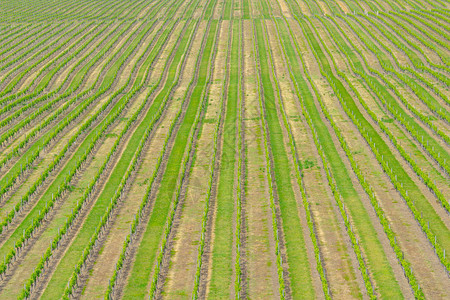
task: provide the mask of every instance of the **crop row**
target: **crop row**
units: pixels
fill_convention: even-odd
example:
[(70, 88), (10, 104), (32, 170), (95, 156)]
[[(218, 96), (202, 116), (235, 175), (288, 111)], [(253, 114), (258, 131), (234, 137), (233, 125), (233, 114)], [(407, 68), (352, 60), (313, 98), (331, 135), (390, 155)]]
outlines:
[[(353, 170), (362, 186), (369, 197), (386, 234), (387, 235), (400, 263), (411, 286), (413, 288), (415, 297), (420, 299), (424, 297), (423, 293), (420, 288), (415, 277), (410, 268), (410, 263), (405, 259), (402, 251), (396, 242), (395, 235), (390, 228), (390, 224), (379, 205), (373, 189), (365, 179), (362, 171), (358, 166), (354, 157), (341, 132), (321, 99), (319, 99), (322, 110), (332, 126), (337, 137), (349, 160)], [(350, 95), (345, 93), (343, 87), (332, 74), (323, 72), (322, 74), (326, 77), (339, 99), (344, 110), (359, 130), (370, 146), (371, 135), (369, 136), (368, 130), (362, 126), (360, 121), (356, 118), (355, 113), (348, 108), (346, 101), (349, 101)], [(313, 51), (318, 62), (317, 53)], [(326, 51), (328, 52), (328, 50), (325, 46)]]
[[(443, 132), (439, 130), (436, 126), (430, 122), (428, 118), (418, 113), (399, 92), (395, 86), (385, 78), (385, 76), (376, 70), (370, 67), (362, 54), (361, 56), (370, 73), (369, 74), (360, 68), (356, 69), (357, 64), (353, 63), (352, 67), (356, 73), (364, 79), (366, 83), (370, 86), (372, 91), (378, 95), (378, 98), (389, 111), (407, 130), (422, 146), (443, 169), (448, 174), (450, 171), (447, 161), (447, 156), (441, 147), (425, 130), (415, 123), (414, 119), (409, 116), (393, 98), (384, 85), (379, 82), (375, 77), (378, 77), (385, 84), (389, 87), (407, 108), (413, 112), (440, 136), (444, 141), (448, 141), (448, 136)], [(427, 138), (425, 143), (423, 137)], [(355, 33), (358, 30), (353, 29)], [(371, 72), (374, 76), (370, 76)]]
[[(63, 114), (72, 104), (79, 99), (83, 99), (83, 96), (91, 94), (99, 82), (108, 70), (108, 66), (117, 56), (120, 51), (107, 60), (99, 74), (89, 88), (82, 91), (76, 92), (89, 75), (89, 71), (102, 60), (100, 59), (105, 56), (108, 51), (110, 51), (117, 42), (120, 36), (124, 35), (127, 30), (131, 28), (131, 23), (118, 33), (116, 32), (120, 27), (120, 25), (111, 32), (101, 41), (99, 45), (104, 43), (115, 34), (117, 35), (113, 40), (109, 41), (105, 47), (81, 69), (65, 92), (59, 96), (53, 101), (44, 105), (29, 115), (14, 127), (8, 130), (5, 134), (0, 137), (0, 143), (3, 143), (12, 137), (28, 124), (42, 114), (50, 110), (53, 104), (57, 103), (62, 99), (69, 97), (74, 93), (77, 92), (77, 93), (76, 97), (71, 99), (65, 104), (54, 112), (31, 131), (25, 139), (26, 143), (39, 132), (43, 129), (59, 116)], [(95, 50), (94, 49), (75, 65), (71, 70), (73, 73)], [(55, 94), (51, 92), (42, 97), (51, 97)], [(16, 147), (12, 152), (17, 152), (24, 144), (20, 147)], [(68, 76), (62, 84), (64, 86), (69, 78)], [(1, 162), (0, 167), (5, 163)]]
[[(53, 76), (62, 68), (67, 66), (67, 63), (88, 46), (93, 40), (101, 35), (106, 30), (106, 26), (101, 30), (100, 30), (79, 48), (75, 51), (55, 68), (51, 68), (53, 69), (45, 75), (45, 81), (41, 82), (38, 87), (31, 93), (27, 93), (28, 89), (32, 86), (33, 82), (51, 66), (51, 63), (47, 64), (46, 67), (42, 68), (39, 73), (23, 92), (26, 95), (7, 105), (0, 110), (0, 114), (10, 111), (16, 106), (21, 104), (25, 104), (11, 115), (4, 119), (0, 123), (0, 127), (4, 127), (12, 121), (30, 108), (34, 108), (41, 102), (46, 100), (51, 97), (56, 93), (57, 93), (62, 86), (62, 84), (55, 90), (41, 97), (41, 95)], [(54, 105), (58, 99), (59, 100), (64, 98), (59, 96), (56, 101), (54, 100), (46, 106)], [(91, 32), (87, 32), (80, 40), (84, 39)], [(29, 102), (34, 96), (40, 96), (33, 100)], [(69, 52), (67, 49), (61, 56)], [(18, 93), (13, 96), (17, 98)], [(96, 32), (98, 30), (92, 29)]]

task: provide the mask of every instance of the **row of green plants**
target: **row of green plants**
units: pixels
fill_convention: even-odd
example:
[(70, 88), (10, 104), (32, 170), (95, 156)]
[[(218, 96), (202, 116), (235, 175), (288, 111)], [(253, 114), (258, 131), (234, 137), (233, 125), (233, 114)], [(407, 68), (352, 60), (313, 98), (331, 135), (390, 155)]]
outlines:
[[(446, 31), (450, 31), (450, 26), (441, 21), (444, 21), (438, 17), (434, 15), (433, 15), (431, 11), (417, 10), (413, 10), (415, 11), (407, 12), (403, 12), (406, 14), (417, 19), (416, 15), (422, 17), (421, 21), (424, 22), (423, 19), (425, 19), (433, 23), (433, 25), (430, 25), (432, 29), (436, 31), (443, 36), (449, 40), (450, 36), (443, 30), (441, 28), (445, 29)], [(427, 24), (429, 24), (428, 21)]]
[[(95, 49), (93, 49), (74, 65), (68, 74), (57, 88), (51, 91), (46, 93), (45, 89), (52, 79), (55, 74), (53, 71), (46, 74), (45, 79), (40, 82), (32, 94), (26, 94), (23, 98), (25, 99), (32, 99), (37, 96), (42, 99), (46, 99), (56, 95), (60, 99), (64, 99), (80, 92), (78, 89), (82, 87), (83, 81), (87, 79), (89, 70), (94, 66), (101, 62), (101, 58), (111, 51), (112, 41), (91, 59), (87, 59), (94, 53)], [(97, 44), (95, 48), (100, 48), (119, 30), (117, 29), (122, 27), (123, 22), (113, 30)], [(107, 66), (108, 65), (115, 60), (111, 56), (106, 62), (100, 73), (94, 82), (88, 90), (91, 94), (91, 91), (98, 82), (101, 77), (100, 75), (108, 69)], [(11, 99), (15, 99), (27, 91), (22, 91), (18, 93), (10, 96)], [(3, 123), (10, 122), (10, 117), (1, 122)], [(118, 36), (122, 36), (127, 30), (123, 30)], [(62, 87), (66, 87), (62, 94), (60, 94)], [(114, 54), (116, 58), (120, 52), (120, 48), (119, 51)], [(16, 100), (17, 101), (23, 102), (22, 98)], [(64, 62), (59, 66), (64, 68)], [(116, 34), (115, 43), (118, 38)], [(73, 81), (68, 81), (73, 77)], [(123, 45), (121, 49), (126, 48)], [(129, 29), (131, 25), (126, 28)], [(40, 95), (44, 92), (43, 96)]]
[[(304, 35), (307, 36), (309, 36), (307, 37), (312, 36), (312, 34), (309, 30), (307, 34)], [(318, 47), (317, 42), (315, 46)], [(331, 55), (331, 54), (330, 53), (330, 55)], [(317, 59), (317, 56), (316, 57)]]
[[(324, 71), (322, 63), (318, 63), (322, 66), (321, 71), (323, 76), (325, 76), (335, 92), (344, 110), (355, 125), (368, 144), (378, 161), (388, 175), (395, 188), (399, 191), (405, 201), (408, 205), (435, 249), (443, 265), (448, 269), (448, 263), (445, 257), (440, 256), (438, 252), (443, 252), (442, 246), (435, 240), (431, 241), (434, 236), (429, 227), (424, 226), (426, 222), (422, 217), (418, 218), (418, 211), (412, 202), (414, 201), (408, 194), (407, 189), (397, 178), (397, 174), (402, 175), (399, 169), (393, 170), (391, 160), (391, 166), (389, 166), (389, 161), (384, 159), (384, 154), (387, 157), (393, 157), (387, 146), (358, 110), (351, 96), (339, 80), (329, 71)], [(352, 157), (352, 153), (345, 144), (343, 137), (341, 137), (344, 150), (347, 148), (346, 152), (353, 166), (353, 168), (361, 184), (373, 202), (378, 204), (373, 206), (384, 228), (387, 235), (390, 240), (399, 261), (403, 268), (416, 297), (419, 298), (424, 298), (423, 294), (411, 269), (409, 262), (405, 259), (403, 253), (397, 244), (396, 248), (395, 236), (390, 229), (389, 223), (384, 215), (375, 198), (374, 191), (366, 181), (361, 171)], [(336, 125), (335, 132), (339, 138), (341, 134)], [(321, 105), (324, 112), (328, 114), (325, 105)], [(324, 47), (331, 58), (332, 56), (328, 48)], [(319, 61), (318, 54), (314, 51), (315, 58)], [(329, 119), (332, 124), (335, 124), (330, 115)], [(332, 60), (335, 70), (337, 70), (334, 60)], [(378, 146), (372, 140), (377, 141)], [(359, 99), (362, 97), (357, 93)]]
[[(12, 114), (0, 122), (0, 128), (7, 125), (20, 116), (29, 109), (36, 107), (40, 103), (47, 100), (60, 90), (58, 88), (42, 96), (40, 96), (49, 83), (52, 78), (61, 68), (66, 67), (68, 62), (76, 56), (81, 51), (85, 49), (95, 39), (106, 30), (106, 26), (101, 30), (97, 30), (98, 26), (91, 31), (98, 32), (74, 52), (71, 48), (84, 39), (93, 32), (89, 31), (84, 35), (70, 47), (61, 54), (53, 61), (40, 70), (39, 73), (24, 90), (17, 94), (13, 95), (16, 100), (12, 102), (0, 109), (0, 115), (10, 111), (15, 107), (19, 105), (24, 104)], [(32, 93), (27, 93), (37, 78), (49, 69), (57, 58), (62, 57), (70, 51), (73, 52), (65, 60), (56, 67), (51, 69), (51, 71), (47, 73), (45, 83), (41, 84), (39, 88), (35, 89)], [(17, 95), (26, 95), (18, 99), (17, 100)], [(58, 87), (61, 88), (62, 84)], [(71, 93), (67, 95), (73, 95)], [(53, 103), (55, 103), (54, 99)]]
[[(408, 19), (403, 16), (399, 14), (394, 12), (389, 14), (383, 12), (379, 14), (390, 20), (399, 27), (413, 37), (419, 41), (427, 48), (435, 53), (441, 60), (444, 65), (438, 65), (441, 70), (448, 72), (450, 69), (447, 67), (449, 66), (448, 55), (443, 55), (442, 50), (438, 47), (429, 41), (430, 39), (436, 44), (448, 50), (450, 49), (446, 44), (432, 35), (425, 32)], [(407, 26), (399, 20), (402, 20), (408, 24)], [(436, 67), (435, 62), (432, 66)], [(399, 17), (395, 19), (393, 16)], [(415, 30), (411, 29), (415, 27)], [(423, 37), (424, 34), (426, 38)], [(423, 51), (419, 46), (419, 48)]]
[[(387, 73), (393, 74), (405, 85), (412, 90), (419, 100), (423, 102), (432, 112), (447, 122), (449, 121), (449, 117), (446, 111), (428, 91), (423, 88), (415, 79), (410, 77), (403, 73), (398, 72), (390, 62), (388, 58), (384, 56), (384, 53), (377, 48), (369, 39), (365, 38), (361, 31), (355, 30), (354, 26), (346, 20), (345, 21), (365, 44), (372, 53), (377, 56), (382, 67)], [(400, 65), (396, 57), (389, 48), (385, 45), (369, 30), (368, 31), (358, 18), (353, 18), (353, 20), (360, 24), (360, 25), (383, 49), (388, 52), (401, 70), (412, 74), (422, 83), (435, 93), (443, 100), (448, 103), (449, 101), (447, 97), (432, 83), (423, 76), (418, 73), (415, 69), (408, 66), (404, 66)], [(413, 114), (417, 116), (434, 131), (439, 131), (427, 116), (415, 109), (403, 96), (399, 96), (404, 104)], [(378, 27), (375, 22), (371, 22), (383, 33), (384, 28)], [(447, 137), (441, 131), (440, 135), (445, 139)], [(383, 77), (381, 79), (387, 82), (387, 78)], [(398, 41), (394, 40), (393, 41), (398, 45)], [(397, 91), (396, 94), (400, 95)]]
[[(388, 73), (393, 73), (405, 84), (414, 92), (419, 99), (427, 105), (430, 110), (448, 122), (449, 117), (445, 111), (434, 98), (434, 97), (427, 92), (422, 86), (416, 83), (418, 81), (402, 73), (398, 72), (391, 63), (389, 59), (385, 56), (383, 52), (378, 50), (378, 47), (375, 46), (370, 39), (363, 39), (363, 35), (360, 31), (355, 31), (358, 35), (360, 39), (362, 39), (370, 51), (376, 55), (383, 69)], [(416, 71), (415, 69), (408, 66), (404, 66), (399, 63), (396, 57), (392, 52), (392, 50), (383, 43), (374, 35), (373, 31), (367, 29), (361, 22), (359, 18), (353, 17), (354, 21), (360, 24), (363, 30), (382, 47), (384, 51), (388, 52), (400, 70), (410, 73), (418, 79), (420, 83), (424, 84), (428, 89), (432, 91), (445, 102), (449, 103), (448, 97), (443, 94), (438, 87)], [(354, 31), (354, 27), (348, 21), (348, 20), (344, 20)], [(380, 27), (380, 32), (383, 32)], [(405, 52), (402, 48), (401, 51)], [(417, 111), (412, 113), (418, 113)]]
[[(344, 0), (344, 1), (346, 5), (349, 9), (351, 12), (356, 13), (361, 13), (365, 11), (365, 9), (360, 5), (358, 1), (356, 1)], [(389, 0), (388, 4), (391, 6), (392, 6), (392, 4)], [(393, 9), (395, 9), (394, 7)]]
[[(444, 84), (449, 84), (449, 80), (442, 74), (425, 65), (417, 55), (417, 54), (407, 47), (405, 43), (401, 42), (394, 34), (385, 29), (382, 22), (379, 23), (375, 22), (374, 18), (366, 16), (361, 16), (363, 17), (376, 28), (378, 29), (383, 36), (391, 42), (409, 58), (414, 68), (407, 66), (402, 66), (397, 63), (399, 67), (404, 69), (416, 75), (420, 74), (415, 70), (420, 70), (420, 72), (425, 72), (439, 81)], [(386, 48), (389, 53), (395, 58), (390, 49)], [(421, 80), (428, 85), (429, 83), (425, 80)], [(380, 45), (383, 43), (379, 43)]]
[(444, 20), (448, 21), (450, 17), (450, 15), (447, 10), (448, 9), (431, 9), (430, 12), (434, 14), (432, 15), (438, 16)]
[[(47, 132), (41, 139), (40, 141), (34, 143), (28, 152), (35, 150), (34, 153), (30, 154), (25, 158), (24, 156), (17, 162), (12, 171), (8, 172), (13, 174), (6, 179), (6, 183), (3, 183), (0, 190), (0, 195), (4, 194), (11, 188), (18, 178), (27, 168), (31, 167), (32, 163), (38, 158), (40, 153), (46, 145), (47, 145), (55, 138), (57, 134), (63, 131), (71, 122), (75, 121), (77, 117), (81, 116), (84, 111), (101, 96), (106, 93), (113, 83), (117, 75), (124, 64), (128, 55), (135, 50), (138, 44), (141, 40), (138, 38), (134, 40), (133, 45), (128, 48), (122, 57), (121, 57), (116, 61), (114, 66), (108, 70), (108, 74), (106, 75), (107, 83), (103, 82), (104, 88), (98, 91), (91, 97), (86, 100), (67, 116), (62, 121), (57, 128), (52, 131)], [(78, 137), (96, 119), (91, 117), (74, 135)], [(4, 159), (0, 165), (4, 165), (11, 157), (18, 154), (17, 150), (21, 148), (25, 145), (24, 140), (9, 156)], [(98, 117), (100, 113), (107, 109), (110, 103), (112, 103), (115, 97), (110, 97), (106, 103), (97, 112), (96, 116)], [(128, 84), (130, 79), (129, 77), (127, 83), (118, 90), (121, 92), (115, 92), (113, 96), (118, 96)], [(47, 125), (51, 122), (48, 118), (43, 125)], [(141, 38), (145, 33), (144, 29), (140, 34)], [(33, 133), (37, 134), (36, 128)], [(148, 26), (147, 31), (152, 27)], [(58, 117), (55, 113), (53, 116)], [(20, 164), (20, 171), (19, 168), (19, 162)], [(57, 156), (61, 158), (63, 156)]]
[[(450, 168), (447, 159), (447, 154), (437, 142), (423, 128), (416, 124), (415, 120), (406, 113), (388, 91), (385, 85), (388, 86), (389, 90), (393, 91), (395, 94), (408, 109), (413, 112), (441, 138), (448, 143), (450, 142), (448, 137), (445, 132), (442, 132), (436, 125), (431, 123), (429, 119), (421, 114), (413, 107), (409, 103), (401, 94), (393, 83), (387, 80), (382, 73), (370, 67), (366, 60), (364, 62), (370, 73), (375, 75), (370, 77), (364, 70), (357, 70), (358, 74), (363, 77), (372, 90), (379, 95), (379, 99), (389, 111), (426, 151), (438, 164), (447, 174), (450, 174)], [(381, 79), (384, 85), (379, 82), (375, 77)], [(355, 33), (358, 30), (353, 29)], [(364, 61), (364, 56), (362, 56)]]
[[(50, 5), (51, 2), (45, 1), (40, 1), (26, 2), (27, 6), (12, 7), (2, 10), (1, 17), (5, 22), (53, 22), (80, 20), (107, 19), (132, 19), (127, 17), (127, 15), (120, 15), (119, 12), (123, 12), (126, 7), (120, 11), (117, 11), (111, 8), (111, 7), (129, 4), (128, 2), (118, 1), (109, 1), (95, 2), (84, 0), (86, 1), (76, 1), (54, 2)], [(139, 8), (135, 8), (134, 10), (139, 12)], [(133, 15), (137, 14), (135, 11)]]
[[(80, 29), (76, 25), (72, 28), (63, 27), (53, 34), (56, 36), (63, 35), (69, 35), (59, 45), (60, 39), (56, 39), (52, 42), (48, 43), (49, 40), (55, 36), (51, 35), (46, 39), (42, 40), (38, 45), (47, 45), (33, 54), (29, 58), (23, 59), (22, 54), (16, 57), (6, 65), (4, 66), (5, 68), (11, 64), (17, 63), (2, 79), (0, 84), (6, 85), (0, 93), (1, 97), (13, 91), (17, 85), (25, 76), (30, 74), (33, 69), (42, 62), (48, 58), (63, 46), (70, 41), (71, 34), (78, 28), (77, 35), (81, 34), (84, 28)], [(17, 76), (13, 76), (18, 72)], [(26, 68), (21, 70), (22, 67)], [(1, 66), (0, 70), (3, 70)]]
[[(38, 47), (44, 45), (41, 41), (46, 41), (53, 37), (52, 33), (57, 29), (57, 33), (63, 32), (60, 30), (67, 30), (71, 27), (60, 27), (64, 24), (62, 23), (56, 25), (50, 24), (44, 25), (40, 24), (39, 30), (40, 34), (36, 36), (29, 42), (30, 37), (26, 36), (18, 35), (21, 39), (16, 43), (11, 45), (6, 49), (0, 53), (1, 56), (7, 54), (7, 56), (3, 57), (2, 64), (0, 67), (1, 70), (5, 70), (10, 66), (17, 60), (13, 61), (9, 60), (10, 59), (18, 58), (18, 53), (20, 58), (25, 57)], [(37, 25), (35, 27), (25, 32), (24, 35), (28, 34), (31, 30), (36, 30)], [(36, 34), (34, 31), (31, 34)], [(31, 47), (32, 44), (36, 44)], [(23, 53), (20, 53), (23, 49)], [(11, 51), (8, 55), (7, 53)]]
[[(441, 191), (437, 187), (434, 182), (424, 170), (418, 166), (410, 154), (407, 153), (395, 137), (381, 121), (376, 118), (374, 120), (387, 135), (403, 157), (411, 165), (413, 169), (421, 179), (433, 192), (447, 211), (450, 211), (450, 208)], [(333, 34), (330, 34), (335, 42), (340, 48), (349, 58), (351, 69), (357, 74), (362, 77), (371, 89), (377, 96), (380, 99), (385, 99), (389, 96), (380, 93), (381, 87), (378, 85), (375, 86), (373, 78), (368, 77), (367, 73), (362, 70), (358, 70), (355, 66), (359, 65), (351, 49), (347, 49), (343, 43), (339, 41), (337, 33), (333, 30)], [(344, 32), (343, 34), (345, 38), (349, 42), (353, 49), (359, 53), (367, 67), (372, 71), (365, 60), (364, 56), (348, 38)], [(329, 32), (333, 28), (326, 24), (324, 19), (320, 19)], [(336, 26), (337, 25), (334, 19), (330, 19)], [(384, 104), (383, 100), (379, 100)], [(366, 109), (371, 115), (370, 111)], [(398, 111), (394, 110), (392, 111), (396, 112)], [(440, 156), (438, 153), (438, 159)], [(445, 157), (443, 162), (445, 163)]]
[[(426, 72), (430, 74), (438, 80), (445, 84), (449, 84), (450, 80), (442, 73), (438, 71), (443, 66), (434, 64), (424, 52), (422, 48), (410, 41), (399, 29), (394, 26), (392, 26), (384, 19), (377, 15), (370, 13), (369, 12), (369, 16), (362, 16), (377, 27), (382, 27), (386, 26), (389, 30), (384, 29), (380, 29), (383, 35), (384, 35), (400, 49), (405, 53), (411, 61), (414, 67), (422, 72)], [(420, 53), (423, 56), (427, 62), (426, 65), (419, 56), (412, 50), (409, 47)], [(396, 35), (395, 35), (389, 31), (393, 31)]]
[[(1, 224), (2, 231), (5, 226), (11, 222), (15, 215), (28, 201), (31, 196), (37, 189), (37, 188), (45, 179), (62, 158), (69, 148), (71, 144), (73, 144), (82, 132), (89, 128), (89, 127), (99, 116), (103, 115), (105, 110), (111, 101), (123, 92), (130, 80), (129, 77), (126, 84), (112, 95), (106, 103), (82, 126), (76, 135), (72, 136), (68, 143), (61, 152), (22, 198), (20, 201)], [(75, 165), (68, 163), (63, 173), (68, 174), (63, 182), (54, 181), (53, 185), (47, 190), (47, 192), (53, 187), (59, 185), (58, 188), (58, 193), (68, 188), (66, 181), (73, 177), (79, 168), (79, 164), (87, 158), (86, 153), (90, 152), (94, 144), (90, 144), (91, 146), (87, 147), (87, 143), (91, 143), (88, 136), (84, 141), (82, 146), (78, 149), (78, 153), (71, 159), (73, 160), (77, 159), (77, 164)], [(101, 128), (91, 132), (92, 140), (97, 140), (98, 138), (107, 128), (121, 113), (125, 108), (130, 98), (136, 94), (139, 88), (135, 88), (130, 92), (129, 96), (121, 99), (115, 106), (110, 113), (108, 117), (105, 117), (99, 126)], [(83, 159), (79, 160), (78, 156), (82, 156), (82, 150), (84, 149), (84, 154)], [(39, 202), (42, 206), (43, 201), (42, 197)], [(37, 209), (35, 206), (34, 210), (35, 214)], [(22, 227), (27, 226), (22, 223)], [(57, 178), (62, 178), (61, 175)]]
[(450, 47), (441, 41), (435, 38), (434, 34), (438, 34), (448, 40), (450, 39), (450, 35), (439, 27), (442, 25), (438, 25), (429, 15), (416, 11), (412, 13), (408, 11), (404, 11), (402, 12), (393, 12), (393, 14), (403, 19), (409, 23), (413, 24), (413, 26), (419, 29), (420, 26), (424, 25), (430, 30), (433, 35), (431, 38), (437, 43), (443, 47), (448, 49)]
[[(417, 164), (413, 158), (401, 145), (401, 144), (395, 136), (375, 113), (371, 110), (363, 99), (364, 98), (359, 98), (361, 103), (365, 109), (372, 119), (388, 137), (394, 146), (400, 153), (402, 156), (410, 165), (416, 173), (421, 179), (435, 194), (441, 203), (447, 211), (450, 211), (450, 208), (442, 193), (437, 187), (434, 182), (424, 170)], [(338, 33), (330, 25), (326, 23), (324, 19), (320, 19), (322, 23), (328, 31), (330, 35), (335, 42), (339, 47), (342, 52), (346, 54), (350, 61), (356, 59), (352, 53), (352, 49), (347, 49), (340, 39)], [(346, 75), (338, 70), (338, 75), (344, 78), (353, 91), (354, 87), (350, 83)], [(351, 65), (353, 70), (356, 74), (356, 71), (352, 64)], [(353, 49), (356, 49), (352, 43)], [(355, 92), (356, 95), (360, 95), (359, 94)]]
[[(57, 47), (60, 49), (66, 49), (60, 53), (55, 52), (49, 57), (53, 58), (46, 65), (39, 69), (39, 71), (26, 87), (25, 86), (18, 92), (8, 97), (16, 99), (20, 96), (30, 94), (30, 90), (35, 95), (41, 95), (46, 89), (50, 83), (50, 79), (62, 69), (65, 70), (68, 64), (77, 54), (86, 49), (87, 41), (94, 41), (105, 31), (108, 26), (105, 27), (105, 23), (102, 22), (97, 24), (90, 24), (86, 27), (85, 32), (78, 40), (73, 41), (73, 36), (71, 39), (71, 45), (67, 47)], [(59, 93), (60, 88), (54, 89)]]
[[(60, 53), (48, 63), (40, 69), (36, 76), (32, 79), (28, 85), (16, 93), (11, 95), (6, 98), (8, 101), (12, 99), (16, 102), (21, 100), (20, 96), (27, 97), (30, 99), (41, 95), (49, 85), (53, 78), (61, 69), (66, 70), (67, 66), (80, 52), (84, 51), (91, 42), (96, 41), (105, 31), (109, 27), (103, 22), (102, 22), (95, 25), (91, 24), (89, 25), (93, 27), (86, 30), (86, 33), (77, 40), (72, 42), (71, 46), (63, 48), (66, 49)], [(62, 88), (62, 84), (54, 89), (55, 92), (59, 92)]]
[[(48, 85), (48, 81), (46, 80), (45, 81), (40, 83), (34, 90), (33, 94), (32, 95), (34, 96), (38, 94), (44, 90), (44, 88)], [(9, 101), (9, 100), (18, 98), (20, 95), (24, 95), (26, 92), (26, 90), (23, 90), (19, 92), (11, 95), (6, 98), (1, 100), (2, 104), (5, 101)], [(46, 79), (49, 79), (48, 77), (52, 78), (51, 77), (50, 73), (57, 73), (52, 68), (52, 72), (47, 73), (46, 75)], [(69, 58), (71, 59), (66, 59), (66, 63), (61, 63), (62, 66), (67, 65), (68, 61), (73, 58), (71, 57)], [(97, 25), (104, 24), (106, 22), (102, 21), (97, 24)], [(37, 79), (37, 75), (34, 81), (26, 88), (30, 88), (33, 82)], [(73, 51), (69, 51), (71, 54), (71, 56), (74, 56), (74, 55)], [(44, 72), (41, 68), (40, 74)], [(91, 21), (90, 25), (94, 24), (97, 22), (92, 23)], [(124, 24), (125, 22), (124, 21), (119, 24)], [(58, 56), (63, 56), (64, 53), (60, 55)], [(90, 30), (90, 33), (92, 33), (92, 30)], [(67, 52), (67, 50), (63, 52)], [(79, 61), (78, 64), (80, 63)]]
[[(30, 33), (33, 29), (35, 30), (44, 24), (40, 23), (32, 24), (12, 24), (4, 23), (2, 27), (0, 35), (1, 36), (0, 41), (0, 49), (3, 49), (8, 46), (11, 46), (11, 43), (21, 38), (22, 40), (26, 39), (26, 35)], [(0, 56), (6, 52), (0, 52)]]
[[(30, 35), (36, 34), (37, 30), (45, 32), (45, 29), (52, 25), (50, 24), (46, 24), (39, 23), (29, 26), (24, 26), (10, 27), (8, 31), (2, 31), (5, 35), (0, 41), (0, 49), (5, 49), (0, 52), (0, 56), (2, 57), (8, 52), (17, 47), (22, 43), (28, 39)], [(18, 49), (16, 51), (17, 53), (19, 49), (23, 49), (25, 47), (22, 47)]]
[[(104, 73), (108, 71), (107, 65), (115, 58), (112, 57), (107, 61), (91, 86), (83, 91), (78, 91), (83, 81), (87, 79), (90, 70), (101, 61), (100, 59), (115, 45), (119, 37), (123, 35), (130, 27), (129, 25), (117, 34), (116, 33), (120, 26), (120, 25), (111, 32), (99, 43), (99, 47), (108, 41), (107, 40), (116, 34), (116, 38), (108, 43), (105, 47), (103, 51), (100, 52), (85, 65), (74, 77), (74, 79), (63, 94), (59, 95), (55, 101), (40, 107), (36, 110), (0, 136), (0, 144), (3, 144), (10, 139), (23, 128), (39, 116), (48, 111), (52, 106), (52, 105), (68, 97), (72, 97), (69, 101), (45, 118), (39, 125), (35, 126), (31, 132), (25, 137), (26, 142), (21, 146), (13, 149), (14, 154), (9, 154), (9, 159), (19, 153), (18, 151), (33, 137), (50, 124), (54, 120), (64, 115), (65, 111), (75, 103), (79, 99), (83, 99), (84, 96), (92, 93)], [(85, 55), (82, 60), (78, 61), (76, 65), (72, 68), (70, 73), (75, 72), (79, 68), (83, 66), (82, 62), (86, 60), (95, 50), (94, 48), (90, 53)], [(69, 81), (70, 76), (68, 76), (58, 89), (49, 93), (41, 97), (46, 97), (50, 98), (55, 95), (58, 90)], [(5, 162), (1, 161), (0, 166), (3, 166)], [(76, 93), (75, 97), (72, 96)]]
[(257, 69), (256, 72), (256, 84), (260, 110), (260, 116), (262, 120), (262, 124), (264, 145), (264, 152), (267, 171), (267, 181), (269, 194), (270, 208), (272, 220), (272, 232), (275, 243), (275, 249), (280, 299), (286, 299), (286, 284), (284, 276), (283, 261), (281, 253), (281, 247), (279, 234), (281, 233), (279, 230), (280, 225), (276, 213), (276, 208), (274, 192), (273, 164), (271, 157), (268, 139), (267, 119), (266, 119), (263, 101), (263, 97), (264, 93), (261, 80), (260, 61), (261, 50), (258, 48), (262, 46), (258, 44), (258, 38), (256, 28), (255, 20), (251, 19), (251, 31), (253, 39), (253, 43), (254, 63)]

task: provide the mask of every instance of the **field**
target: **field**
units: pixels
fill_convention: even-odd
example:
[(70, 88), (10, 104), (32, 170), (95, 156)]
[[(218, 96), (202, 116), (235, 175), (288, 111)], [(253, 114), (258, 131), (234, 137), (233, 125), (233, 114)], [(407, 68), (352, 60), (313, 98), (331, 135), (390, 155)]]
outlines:
[(450, 3), (446, 0), (155, 0), (0, 0), (0, 299), (333, 299), (450, 299)]

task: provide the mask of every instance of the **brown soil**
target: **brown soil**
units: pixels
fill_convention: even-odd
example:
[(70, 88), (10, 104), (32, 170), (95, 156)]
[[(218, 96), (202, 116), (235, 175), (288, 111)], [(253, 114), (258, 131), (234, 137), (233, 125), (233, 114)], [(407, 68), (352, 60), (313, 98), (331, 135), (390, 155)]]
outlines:
[(348, 4), (346, 4), (342, 1), (337, 0), (336, 2), (337, 4), (345, 14), (349, 14), (353, 13), (347, 5)]
[(282, 14), (287, 18), (292, 18), (292, 16), (290, 12), (290, 9), (285, 0), (277, 0), (278, 3), (281, 8)]

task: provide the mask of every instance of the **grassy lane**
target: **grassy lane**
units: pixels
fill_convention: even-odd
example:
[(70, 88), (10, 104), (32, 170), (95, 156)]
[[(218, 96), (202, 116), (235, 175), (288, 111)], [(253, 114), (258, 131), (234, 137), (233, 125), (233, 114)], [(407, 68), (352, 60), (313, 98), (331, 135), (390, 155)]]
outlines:
[(241, 297), (259, 299), (280, 298), (280, 286), (277, 268), (277, 259), (273, 226), (273, 220), (270, 207), (268, 173), (268, 167), (265, 159), (263, 133), (259, 108), (259, 98), (256, 74), (256, 63), (251, 20), (244, 20), (241, 25), (242, 48), (241, 52), (242, 62), (242, 89), (243, 95), (240, 107), (240, 118), (242, 131), (240, 139), (241, 145), (241, 160), (243, 177), (241, 181), (244, 192), (241, 196), (241, 225), (241, 249), (236, 249), (236, 254), (242, 257), (241, 266)]
[(236, 63), (230, 63), (228, 94), (226, 98), (227, 111), (224, 122), (223, 145), (222, 156), (220, 162), (220, 166), (216, 206), (216, 217), (214, 227), (211, 274), (209, 286), (209, 297), (225, 299), (232, 297), (231, 292), (234, 284), (233, 271), (234, 261), (233, 250), (234, 230), (230, 223), (235, 217), (235, 201), (236, 197), (235, 192), (236, 176), (236, 132), (237, 108), (239, 96), (240, 79), (239, 72), (240, 50), (239, 52), (240, 20), (233, 19), (232, 32), (233, 37), (231, 47), (231, 61)]

